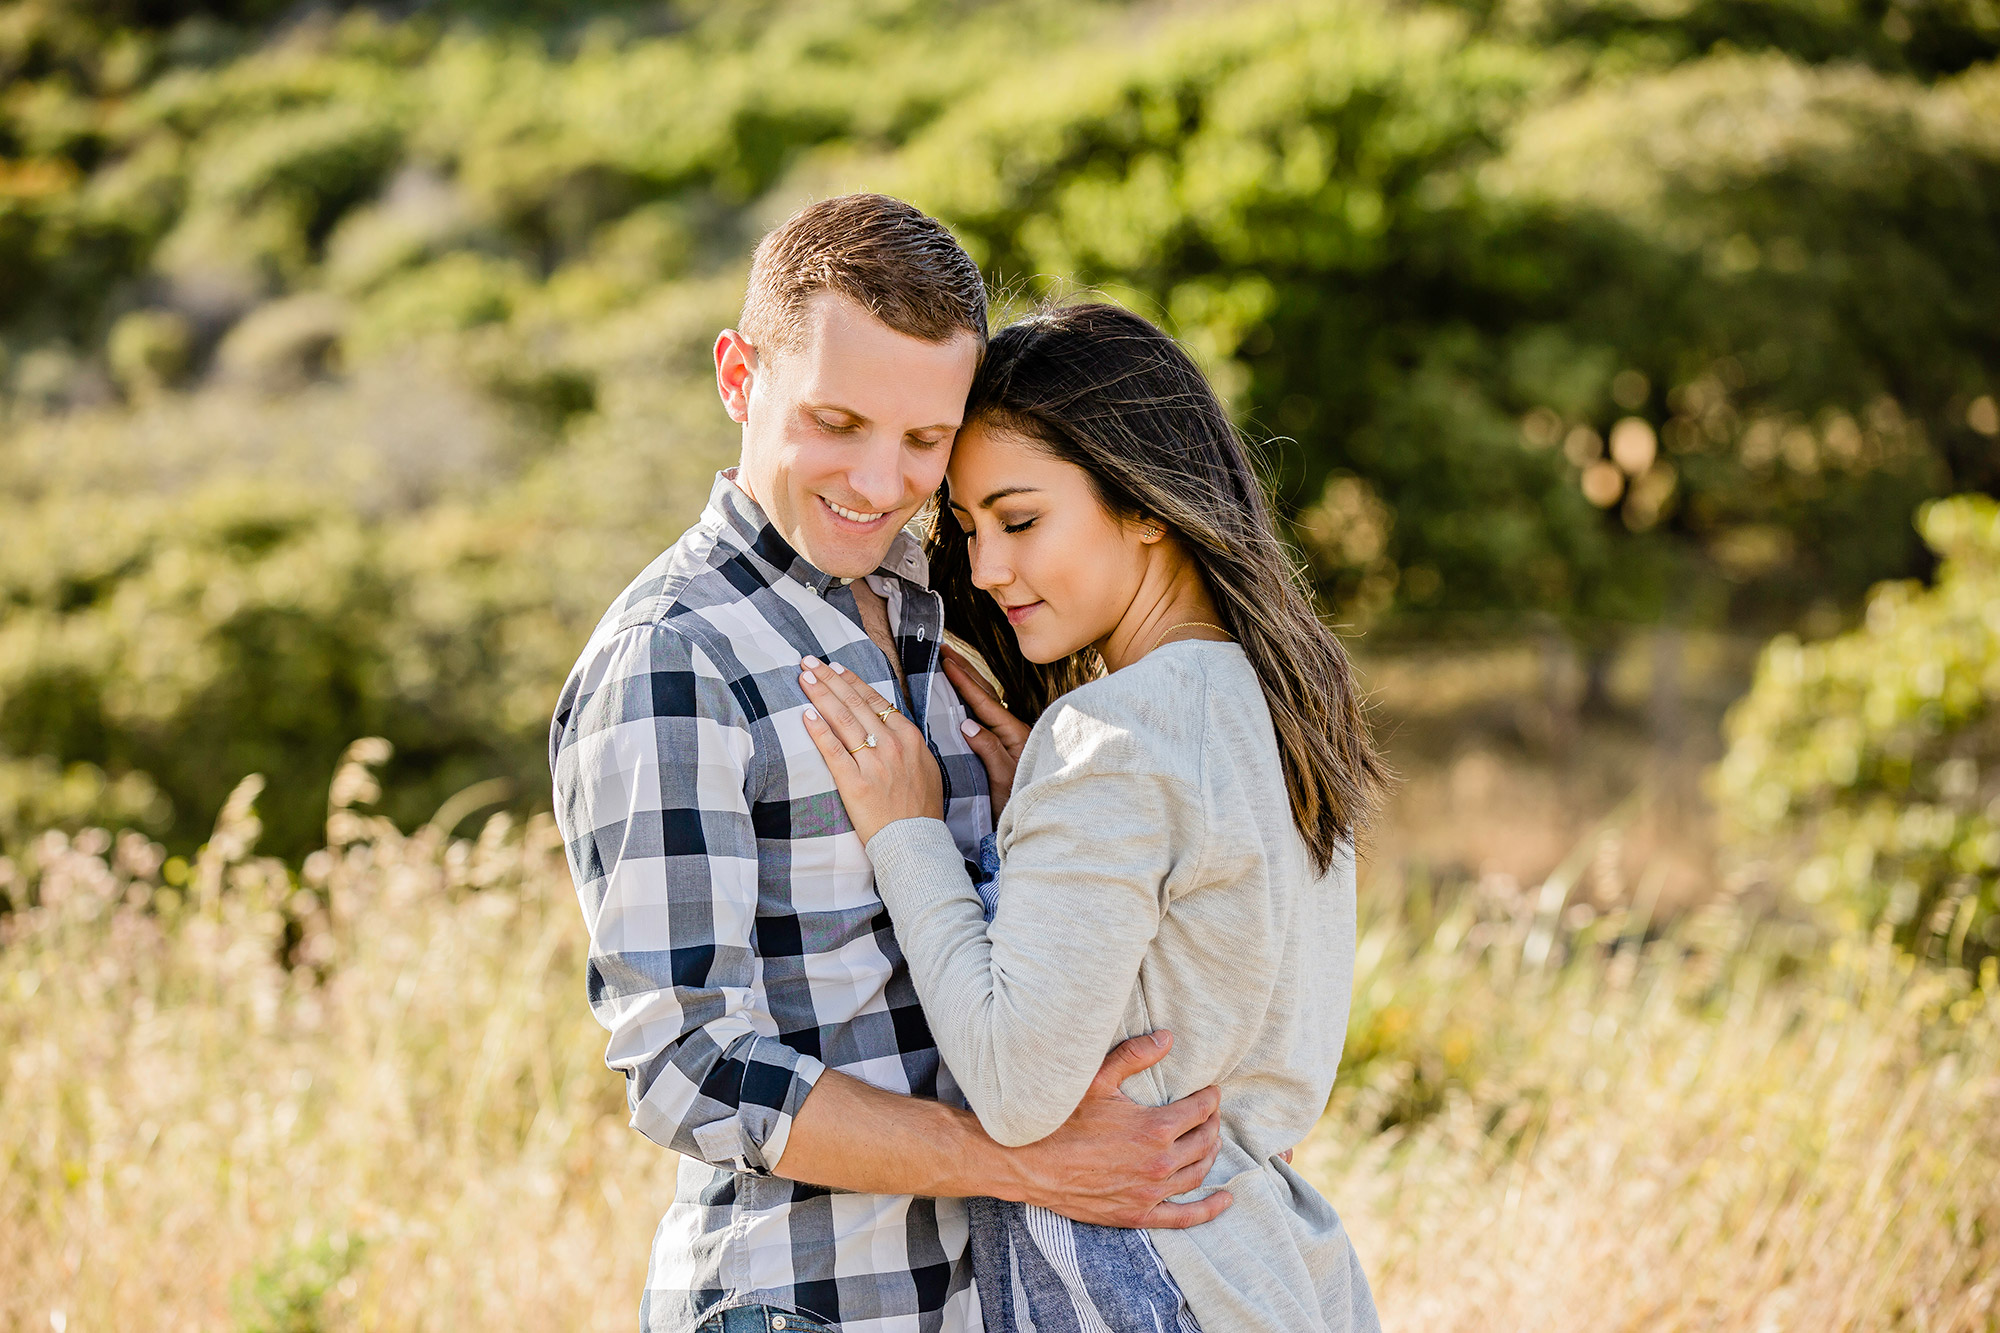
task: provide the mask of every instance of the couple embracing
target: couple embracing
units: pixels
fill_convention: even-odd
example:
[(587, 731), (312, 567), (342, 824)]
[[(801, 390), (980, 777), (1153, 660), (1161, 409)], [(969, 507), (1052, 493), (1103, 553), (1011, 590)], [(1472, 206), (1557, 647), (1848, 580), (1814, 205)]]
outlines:
[(989, 333), (982, 275), (941, 224), (898, 200), (853, 194), (809, 206), (767, 236), (756, 253), (739, 328), (716, 339), (716, 384), (743, 443), (701, 518), (608, 609), (563, 689), (551, 732), (556, 811), (590, 931), (588, 992), (641, 1133), (681, 1155), (676, 1193), (655, 1236), (641, 1319), (649, 1333), (840, 1329), (858, 1333), (1168, 1333), (1377, 1329), (1371, 1293), (1336, 1213), (1288, 1162), (1325, 1107), (1345, 1035), (1354, 951), (1353, 836), (1380, 778), (1345, 656), (1300, 587), (1238, 433), (1188, 354), (1143, 319), (1105, 305), (1070, 305)]

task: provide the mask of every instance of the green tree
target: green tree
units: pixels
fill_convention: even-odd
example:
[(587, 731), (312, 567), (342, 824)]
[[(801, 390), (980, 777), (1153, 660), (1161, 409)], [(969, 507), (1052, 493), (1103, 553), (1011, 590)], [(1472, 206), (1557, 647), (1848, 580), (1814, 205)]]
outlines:
[(1928, 505), (1919, 526), (1941, 561), (1935, 584), (1885, 583), (1872, 594), (1862, 628), (1815, 645), (1782, 635), (1765, 650), (1752, 691), (1728, 716), (1729, 751), (1715, 774), (1715, 794), (1737, 844), (1748, 855), (1769, 857), (1779, 878), (1808, 903), (1823, 904), (1851, 928), (1889, 927), (1906, 948), (1956, 964), (2000, 950), (2000, 647), (2000, 504), (1982, 495)]

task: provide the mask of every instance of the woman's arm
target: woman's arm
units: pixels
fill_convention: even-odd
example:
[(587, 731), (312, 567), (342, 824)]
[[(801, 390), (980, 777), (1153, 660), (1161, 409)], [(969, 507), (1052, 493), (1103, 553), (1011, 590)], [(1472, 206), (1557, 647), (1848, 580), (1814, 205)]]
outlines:
[(940, 1052), (988, 1134), (1006, 1146), (1036, 1141), (1060, 1127), (1082, 1098), (1105, 1051), (1118, 1040), (1139, 969), (1159, 927), (1163, 883), (1174, 859), (1168, 833), (1183, 802), (1170, 779), (1088, 771), (1029, 786), (1014, 798), (1020, 803), (1003, 855), (996, 916), (989, 928), (948, 830), (935, 819), (905, 819), (880, 830), (867, 847)]
[(906, 720), (870, 717), (886, 705), (864, 683), (810, 664), (802, 682), (821, 715), (807, 721), (876, 867), (876, 878), (941, 1052), (987, 1132), (1005, 1146), (1033, 1142), (1056, 1130), (1079, 1104), (1107, 1049), (1117, 1040), (1141, 962), (1158, 930), (1166, 875), (1198, 845), (1203, 812), (1187, 784), (1163, 774), (1069, 769), (1016, 792), (995, 919), (989, 929), (955, 843), (936, 815), (936, 766)]

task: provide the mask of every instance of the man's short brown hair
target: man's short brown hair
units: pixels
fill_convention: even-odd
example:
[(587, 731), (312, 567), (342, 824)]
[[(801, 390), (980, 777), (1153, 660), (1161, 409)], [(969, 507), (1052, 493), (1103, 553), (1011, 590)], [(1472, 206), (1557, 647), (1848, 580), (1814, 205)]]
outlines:
[(811, 204), (790, 217), (764, 238), (755, 251), (738, 331), (761, 350), (781, 349), (796, 342), (803, 311), (814, 295), (829, 290), (854, 301), (895, 332), (938, 344), (969, 331), (983, 347), (987, 337), (987, 302), (984, 281), (976, 265), (942, 224), (904, 201), (877, 194), (842, 195)]

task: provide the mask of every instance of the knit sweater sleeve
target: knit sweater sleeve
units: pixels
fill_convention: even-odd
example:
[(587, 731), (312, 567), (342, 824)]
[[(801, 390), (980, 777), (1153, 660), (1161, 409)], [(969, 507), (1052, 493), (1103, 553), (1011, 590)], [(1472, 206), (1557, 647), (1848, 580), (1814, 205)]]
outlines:
[(867, 844), (877, 880), (940, 1052), (987, 1132), (1004, 1146), (1024, 1145), (1051, 1134), (1072, 1114), (1117, 1039), (1143, 961), (1159, 929), (1171, 877), (1187, 871), (1199, 853), (1205, 811), (1186, 777), (1131, 764), (1129, 750), (1111, 747), (1122, 759), (1066, 763), (1015, 791), (1002, 834), (996, 911), (989, 925), (948, 830), (935, 819), (905, 819), (880, 830)]

